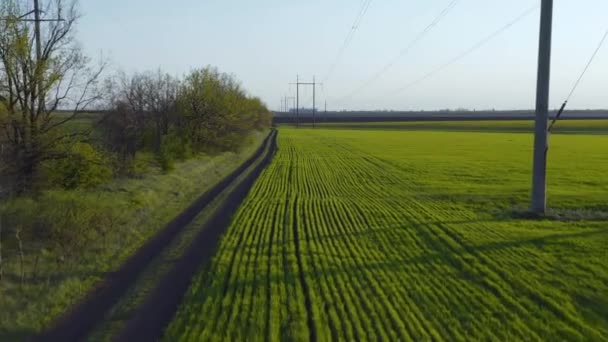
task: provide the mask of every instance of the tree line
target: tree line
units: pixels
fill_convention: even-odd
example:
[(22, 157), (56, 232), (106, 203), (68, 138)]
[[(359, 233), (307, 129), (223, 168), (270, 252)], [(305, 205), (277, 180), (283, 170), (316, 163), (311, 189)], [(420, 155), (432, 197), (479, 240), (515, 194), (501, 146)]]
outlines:
[[(232, 150), (236, 149), (252, 130), (259, 130), (270, 127), (272, 115), (259, 98), (249, 97), (233, 76), (220, 72), (215, 68), (207, 67), (192, 71), (180, 80), (160, 71), (139, 73), (130, 76), (120, 74), (106, 82), (110, 110), (100, 122), (104, 145), (119, 158), (119, 165), (126, 167), (131, 166), (138, 150), (153, 152), (163, 168), (170, 168), (174, 160), (187, 158), (194, 153)], [(128, 173), (128, 168), (120, 171)]]
[[(238, 148), (252, 131), (270, 127), (271, 113), (260, 99), (248, 95), (234, 76), (224, 73), (210, 66), (193, 70), (180, 79), (160, 70), (130, 74), (120, 73), (105, 77), (106, 63), (95, 64), (83, 53), (74, 36), (74, 29), (80, 18), (76, 1), (53, 0), (46, 3), (42, 12), (45, 17), (63, 19), (56, 22), (44, 22), (45, 28), (37, 35), (34, 24), (21, 18), (31, 7), (28, 0), (3, 0), (0, 8), (0, 80), (0, 195), (29, 193), (52, 187), (70, 188), (95, 186), (112, 177), (134, 175), (149, 163), (157, 163), (165, 170), (169, 170), (175, 161), (188, 158), (198, 153), (231, 150)], [(86, 114), (86, 110), (93, 107), (104, 111), (94, 115)], [(41, 40), (40, 50), (35, 44), (37, 36)]]
[[(76, 0), (40, 0), (42, 19), (61, 18), (61, 21), (43, 21), (39, 34), (27, 14), (32, 12), (31, 0), (0, 0), (0, 287), (5, 273), (19, 276), (21, 285), (43, 273), (48, 276), (70, 267), (78, 269), (80, 263), (93, 263), (97, 257), (132, 248), (150, 233), (129, 218), (139, 215), (150, 216), (152, 228), (174, 209), (157, 214), (149, 211), (159, 209), (157, 198), (147, 199), (147, 192), (138, 190), (128, 194), (107, 190), (123, 181), (110, 183), (115, 178), (142, 178), (171, 170), (177, 162), (202, 154), (211, 154), (237, 150), (250, 141), (255, 132), (271, 127), (272, 115), (261, 100), (248, 94), (235, 77), (210, 66), (194, 69), (179, 78), (159, 70), (130, 73), (121, 72), (109, 73), (106, 61), (95, 63), (85, 55), (75, 38), (74, 30), (81, 18)], [(159, 186), (155, 195), (166, 189)]]

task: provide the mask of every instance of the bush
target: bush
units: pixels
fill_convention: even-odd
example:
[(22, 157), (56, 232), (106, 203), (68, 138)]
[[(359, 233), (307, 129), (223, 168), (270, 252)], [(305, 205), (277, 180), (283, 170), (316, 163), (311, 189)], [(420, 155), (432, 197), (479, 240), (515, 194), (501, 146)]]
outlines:
[(14, 173), (11, 169), (14, 163), (10, 158), (9, 147), (6, 138), (8, 135), (7, 128), (8, 130), (8, 114), (5, 106), (0, 96), (0, 200), (10, 192), (15, 183), (12, 180)]
[(147, 152), (137, 152), (132, 160), (131, 160), (127, 170), (129, 176), (138, 178), (143, 176), (154, 162), (154, 154)]
[(164, 139), (157, 157), (159, 163), (163, 171), (171, 171), (175, 162), (185, 160), (193, 156), (192, 150), (189, 143), (175, 132), (167, 135)]
[(108, 159), (91, 145), (87, 143), (77, 142), (71, 146), (66, 153), (67, 157), (56, 160), (46, 161), (42, 167), (46, 179), (52, 187), (60, 187), (65, 189), (88, 188), (92, 188), (104, 183), (112, 178), (112, 171)]
[(30, 241), (45, 242), (46, 250), (53, 250), (55, 255), (66, 258), (79, 255), (91, 242), (101, 238), (105, 240), (106, 234), (116, 226), (120, 215), (120, 211), (117, 205), (102, 198), (80, 191), (59, 191), (45, 191), (35, 198), (23, 197), (17, 198), (7, 202), (0, 208), (0, 214), (4, 218), (5, 232), (9, 240), (14, 239), (15, 230), (20, 229), (23, 240)]

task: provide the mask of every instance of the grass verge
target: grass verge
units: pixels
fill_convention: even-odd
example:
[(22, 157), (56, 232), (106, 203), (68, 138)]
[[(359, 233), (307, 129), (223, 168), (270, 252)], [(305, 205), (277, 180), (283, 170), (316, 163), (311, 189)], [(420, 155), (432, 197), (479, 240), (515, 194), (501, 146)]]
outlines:
[[(180, 258), (182, 258), (200, 233), (208, 227), (208, 223), (217, 212), (222, 209), (225, 203), (230, 200), (231, 195), (241, 184), (263, 161), (265, 154), (263, 154), (235, 179), (200, 212), (192, 222), (187, 225), (171, 244), (163, 250), (146, 268), (127, 292), (113, 308), (87, 339), (89, 341), (115, 341), (127, 323), (136, 314), (140, 307), (167, 273), (177, 265)], [(272, 153), (269, 146), (266, 153)]]
[(253, 136), (250, 144), (237, 153), (224, 153), (214, 156), (203, 156), (178, 164), (173, 172), (166, 174), (156, 169), (140, 179), (128, 179), (118, 180), (92, 191), (60, 191), (48, 192), (35, 199), (20, 199), (2, 204), (5, 221), (13, 221), (11, 215), (16, 207), (26, 208), (37, 227), (43, 230), (45, 222), (62, 221), (64, 229), (75, 234), (87, 234), (87, 248), (76, 254), (66, 252), (71, 246), (51, 246), (35, 243), (37, 237), (30, 235), (20, 236), (22, 247), (20, 254), (19, 241), (14, 237), (21, 227), (13, 224), (5, 228), (1, 237), (3, 242), (3, 276), (0, 287), (0, 340), (12, 341), (26, 339), (44, 328), (68, 308), (77, 302), (100, 280), (119, 266), (141, 245), (197, 197), (235, 169), (255, 151), (266, 134), (260, 133)]

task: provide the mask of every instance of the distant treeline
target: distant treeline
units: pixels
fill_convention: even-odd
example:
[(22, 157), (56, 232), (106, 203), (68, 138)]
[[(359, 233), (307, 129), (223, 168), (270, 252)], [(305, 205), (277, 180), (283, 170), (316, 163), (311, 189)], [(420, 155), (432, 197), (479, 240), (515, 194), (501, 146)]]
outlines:
[(107, 81), (107, 92), (109, 96), (109, 111), (103, 114), (103, 118), (99, 123), (105, 148), (113, 152), (119, 158), (120, 172), (127, 172), (138, 151), (152, 152), (165, 168), (170, 168), (173, 160), (188, 158), (192, 153), (234, 150), (239, 147), (252, 130), (261, 130), (270, 126), (272, 115), (259, 98), (249, 97), (233, 76), (220, 72), (214, 68), (208, 67), (190, 72), (184, 79), (178, 79), (159, 71), (140, 73), (129, 76), (123, 74)]
[[(403, 121), (438, 121), (461, 120), (522, 120), (533, 119), (535, 114), (533, 110), (523, 110), (501, 111), (488, 110), (482, 111), (456, 110), (443, 110), (439, 111), (345, 111), (317, 112), (314, 117), (315, 122), (370, 122)], [(562, 119), (608, 119), (608, 110), (572, 110), (563, 112)], [(313, 120), (313, 114), (306, 112), (301, 112), (297, 115), (292, 112), (275, 112), (273, 121), (278, 124), (281, 123), (294, 123), (298, 121), (301, 123), (311, 123)], [(556, 111), (553, 111), (550, 116), (555, 115)]]
[[(35, 193), (48, 188), (63, 188), (92, 187), (113, 176), (121, 176), (137, 173), (154, 158), (165, 170), (171, 168), (173, 160), (189, 158), (193, 153), (236, 149), (252, 131), (270, 126), (272, 115), (260, 99), (248, 96), (234, 77), (211, 67), (193, 70), (183, 78), (174, 77), (161, 71), (137, 73), (132, 75), (122, 73), (106, 78), (107, 63), (103, 61), (94, 66), (75, 39), (74, 31), (81, 17), (77, 0), (54, 0), (47, 3), (44, 15), (63, 20), (45, 22), (45, 31), (36, 37), (33, 22), (20, 19), (31, 9), (31, 0), (2, 0), (0, 4), (0, 59), (0, 198), (7, 194)], [(103, 109), (103, 115), (93, 116), (85, 113), (93, 107)], [(43, 49), (37, 49), (34, 42), (38, 42)], [(59, 111), (68, 107), (70, 111)]]
[[(237, 149), (253, 130), (270, 127), (272, 115), (259, 98), (248, 96), (234, 77), (210, 67), (192, 71), (182, 79), (174, 77), (161, 71), (136, 73), (132, 75), (120, 73), (106, 79), (98, 89), (97, 108), (104, 108), (94, 112), (57, 110), (33, 119), (27, 114), (33, 110), (17, 103), (9, 107), (6, 102), (0, 103), (0, 131), (2, 147), (2, 175), (4, 192), (20, 193), (55, 188), (67, 189), (96, 186), (114, 177), (133, 176), (143, 172), (152, 163), (156, 163), (165, 170), (171, 169), (174, 161), (186, 159), (200, 152), (212, 153)], [(37, 126), (37, 134), (17, 134), (22, 127)], [(0, 91), (10, 85), (2, 84)]]

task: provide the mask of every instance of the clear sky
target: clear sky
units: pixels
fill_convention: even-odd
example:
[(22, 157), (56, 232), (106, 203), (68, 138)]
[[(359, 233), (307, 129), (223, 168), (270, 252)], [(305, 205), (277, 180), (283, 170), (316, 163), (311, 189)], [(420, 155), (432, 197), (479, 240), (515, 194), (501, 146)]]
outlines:
[[(363, 3), (357, 0), (81, 0), (81, 9), (84, 15), (79, 27), (79, 39), (89, 55), (96, 56), (101, 52), (110, 59), (114, 68), (129, 72), (159, 69), (181, 76), (192, 68), (212, 65), (236, 76), (251, 94), (260, 97), (273, 109), (278, 108), (281, 96), (295, 93), (295, 88), (288, 85), (299, 73), (301, 80), (310, 81), (315, 74), (318, 81), (325, 78)], [(396, 91), (457, 56), (531, 7), (540, 4), (540, 0), (460, 0), (441, 22), (382, 76), (347, 99), (342, 98), (358, 88), (390, 61), (449, 4), (452, 0), (373, 0), (354, 37), (328, 79), (318, 91), (319, 102), (328, 101), (328, 109), (386, 109), (427, 110), (449, 108), (490, 109), (527, 109), (534, 108), (539, 18), (540, 10), (535, 11), (473, 53), (401, 93)], [(608, 27), (608, 0), (555, 0), (553, 64), (551, 106), (558, 108)], [(570, 104), (570, 108), (608, 108), (608, 41), (600, 52)], [(303, 88), (301, 96), (303, 106), (310, 106), (311, 91)]]

